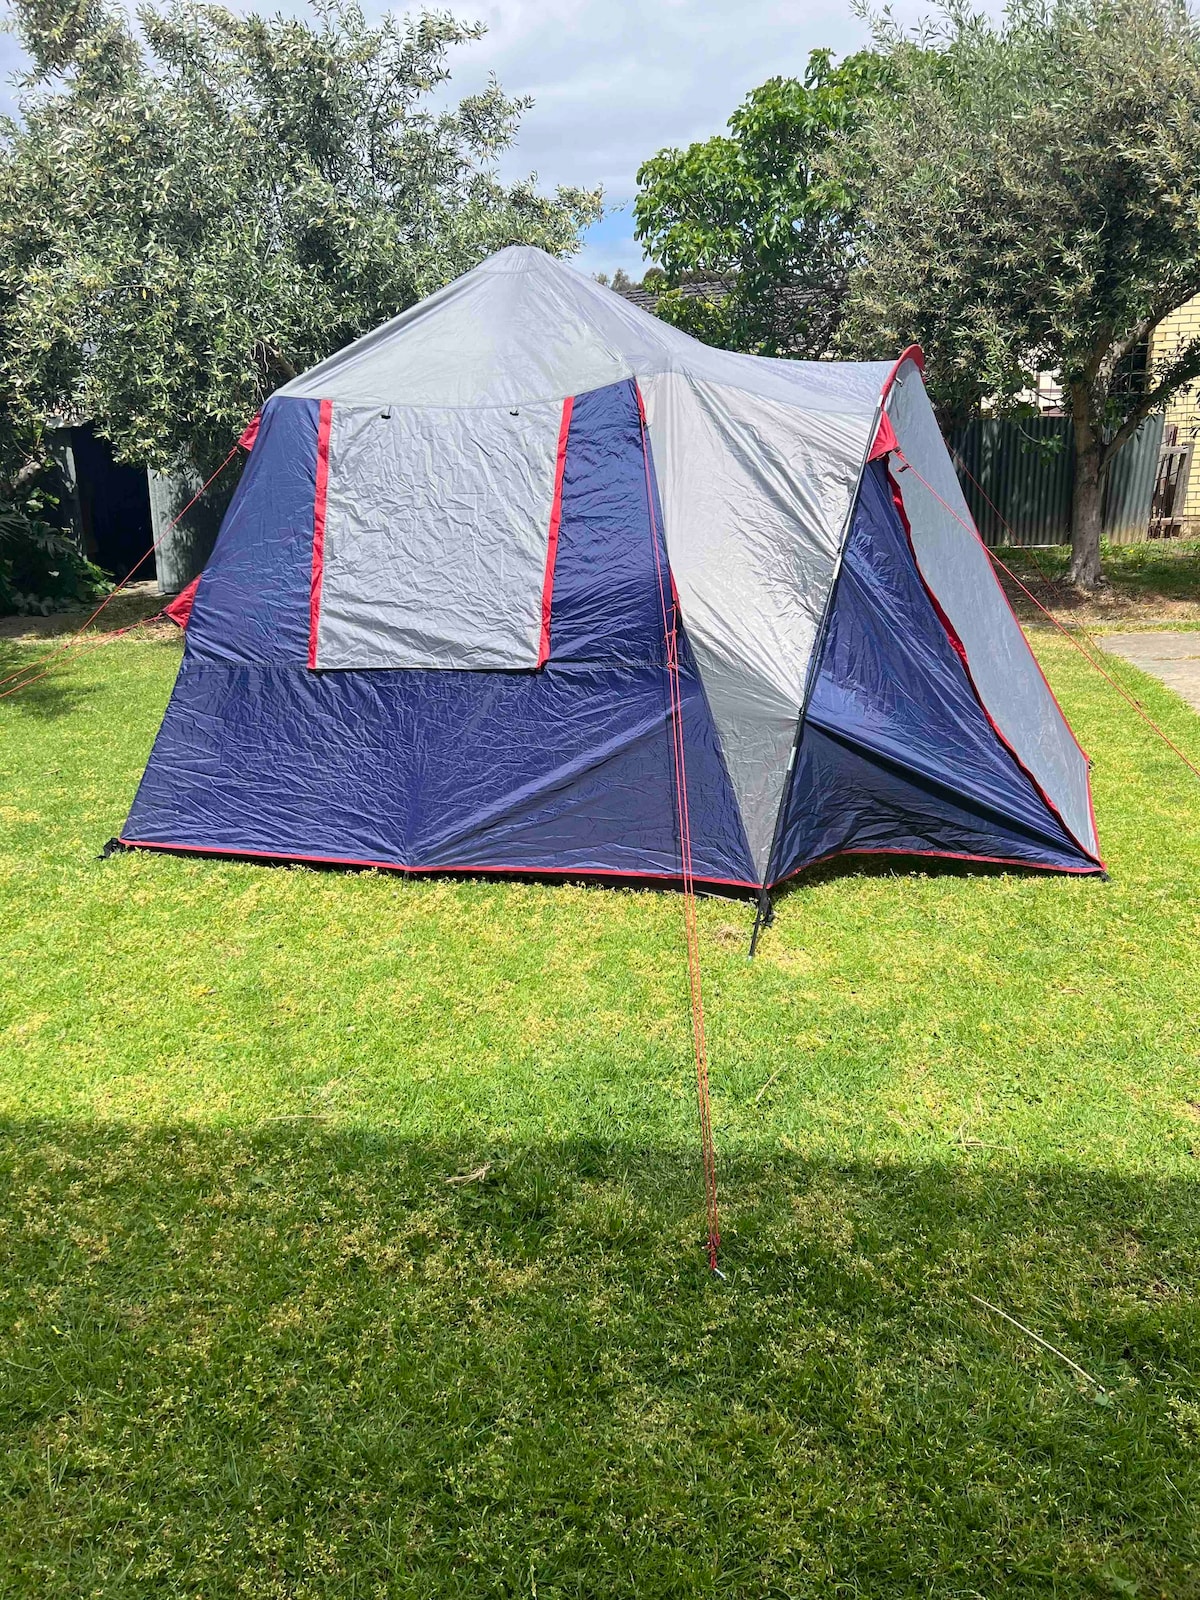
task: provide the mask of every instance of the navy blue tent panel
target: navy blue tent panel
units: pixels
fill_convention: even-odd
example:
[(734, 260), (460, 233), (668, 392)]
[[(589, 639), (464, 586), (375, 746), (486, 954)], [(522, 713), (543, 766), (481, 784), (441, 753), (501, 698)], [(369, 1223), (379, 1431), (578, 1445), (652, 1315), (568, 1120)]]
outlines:
[(669, 585), (661, 513), (655, 513), (656, 540), (652, 541), (647, 498), (648, 481), (635, 384), (617, 384), (575, 398), (563, 478), (562, 513), (554, 577), (550, 649), (551, 663), (618, 662), (654, 666), (662, 679), (665, 659), (664, 624), (658, 575)]
[(842, 852), (890, 852), (957, 856), (1065, 870), (1099, 871), (1098, 863), (1079, 847), (992, 728), (916, 570), (907, 536), (893, 499), (885, 461), (877, 461), (865, 471), (818, 662), (800, 749), (769, 876), (777, 882), (815, 861)]
[(187, 629), (186, 663), (213, 662), (224, 663), (307, 662), (319, 406), (318, 401), (272, 400), (264, 408), (255, 444), (225, 519), (217, 545), (200, 580)]
[[(1072, 871), (1101, 871), (1086, 759), (1040, 671), (975, 533), (912, 348), (892, 363), (766, 361), (705, 346), (539, 251), (512, 246), (283, 387), (241, 441), (250, 458), (205, 573), (169, 610), (188, 632), (183, 664), (122, 838), (144, 846), (398, 867), (695, 878), (759, 889), (839, 851), (941, 854)], [(679, 817), (687, 810), (692, 856), (684, 862)], [(678, 794), (681, 735), (688, 793)], [(891, 481), (881, 452), (904, 465)]]
[[(634, 385), (622, 382), (576, 399), (568, 438), (551, 614), (549, 663), (539, 672), (384, 670), (315, 673), (306, 668), (318, 424), (316, 403), (283, 399), (267, 406), (249, 467), (196, 597), (180, 677), (123, 837), (130, 842), (189, 849), (395, 866), (679, 876), (680, 867), (659, 572), (670, 584), (659, 514), (651, 524), (647, 469)], [(684, 641), (680, 657), (694, 873), (700, 879), (753, 884), (754, 868), (702, 688)]]

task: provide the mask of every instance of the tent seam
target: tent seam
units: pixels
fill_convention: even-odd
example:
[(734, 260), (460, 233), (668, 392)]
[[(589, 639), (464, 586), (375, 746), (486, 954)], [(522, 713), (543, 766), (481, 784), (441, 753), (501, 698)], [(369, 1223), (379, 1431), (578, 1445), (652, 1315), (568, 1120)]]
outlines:
[(976, 862), (1060, 874), (1100, 876), (1104, 873), (1104, 865), (1093, 860), (1090, 865), (1068, 866), (1024, 860), (1016, 857), (989, 856), (975, 853), (932, 850), (909, 850), (890, 847), (849, 846), (839, 848), (805, 861), (776, 882), (772, 888), (789, 881), (814, 867), (844, 856), (891, 856)]
[(312, 671), (317, 669), (318, 637), (324, 570), (324, 553), (330, 441), (333, 401), (323, 398), (320, 402), (317, 442), (313, 521), (314, 521), (312, 561), (310, 585), (308, 667)]
[(805, 684), (769, 852), (762, 875), (764, 896), (780, 879), (772, 879), (784, 821), (793, 790), (808, 710), (815, 687), (819, 660), (823, 650), (856, 508), (862, 489), (863, 481), (883, 414), (887, 389), (900, 363), (898, 361), (876, 403), (852, 493), (849, 499), (839, 539), (836, 560), (806, 671)]
[[(236, 846), (210, 846), (177, 842), (136, 839), (120, 835), (117, 842), (128, 848), (218, 856), (228, 858), (241, 857), (284, 862), (306, 862), (417, 874), (458, 873), (516, 873), (534, 876), (608, 877), (632, 880), (645, 878), (670, 883), (682, 882), (681, 873), (640, 868), (608, 868), (589, 866), (552, 867), (548, 866), (473, 863), (429, 864), (408, 864), (375, 859), (343, 857), (284, 851), (266, 851)], [(761, 885), (753, 881), (704, 874), (695, 876), (693, 881), (757, 891)]]
[[(905, 532), (907, 546), (916, 575), (949, 642), (973, 695), (994, 735), (1048, 811), (1059, 823), (1067, 837), (1089, 860), (1100, 861), (1098, 854), (1088, 849), (1068, 825), (1060, 810), (1002, 730), (983, 698), (972, 672), (966, 648), (954, 625), (925, 576), (916, 553), (901, 486), (889, 466), (888, 477), (895, 506)], [(899, 448), (896, 453), (907, 469), (915, 471)]]

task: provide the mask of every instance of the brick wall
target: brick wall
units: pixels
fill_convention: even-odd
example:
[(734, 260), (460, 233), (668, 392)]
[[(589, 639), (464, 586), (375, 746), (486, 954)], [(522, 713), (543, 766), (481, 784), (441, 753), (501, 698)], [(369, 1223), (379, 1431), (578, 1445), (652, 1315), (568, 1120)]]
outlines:
[[(1184, 514), (1188, 519), (1188, 533), (1194, 537), (1200, 534), (1200, 380), (1176, 395), (1166, 410), (1166, 424), (1178, 426), (1180, 443), (1190, 439), (1196, 443)], [(1200, 297), (1196, 297), (1166, 318), (1155, 330), (1151, 338), (1150, 359), (1152, 368), (1175, 353), (1180, 345), (1200, 336)]]

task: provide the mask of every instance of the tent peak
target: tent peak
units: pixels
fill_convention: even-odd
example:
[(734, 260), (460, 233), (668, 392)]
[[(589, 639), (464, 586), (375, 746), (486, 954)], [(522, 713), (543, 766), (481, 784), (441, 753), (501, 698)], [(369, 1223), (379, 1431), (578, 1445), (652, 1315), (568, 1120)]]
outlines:
[(541, 267), (557, 268), (565, 264), (560, 258), (538, 246), (520, 245), (513, 244), (502, 248), (484, 259), (475, 270), (481, 272), (511, 273), (526, 272)]
[(468, 409), (550, 402), (631, 379), (641, 381), (670, 376), (686, 384), (741, 391), (785, 406), (867, 420), (875, 414), (891, 363), (802, 362), (733, 352), (706, 345), (548, 252), (532, 246), (513, 245), (500, 250), (452, 282), (283, 386), (280, 397), (330, 400), (342, 405), (384, 405)]

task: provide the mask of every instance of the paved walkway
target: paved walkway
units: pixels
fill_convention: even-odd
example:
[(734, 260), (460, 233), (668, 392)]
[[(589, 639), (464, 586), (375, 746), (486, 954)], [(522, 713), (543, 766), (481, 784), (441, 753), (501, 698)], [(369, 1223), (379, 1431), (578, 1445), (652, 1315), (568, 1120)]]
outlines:
[(1093, 636), (1097, 644), (1157, 678), (1177, 693), (1195, 710), (1200, 712), (1200, 632), (1159, 632), (1148, 631)]

